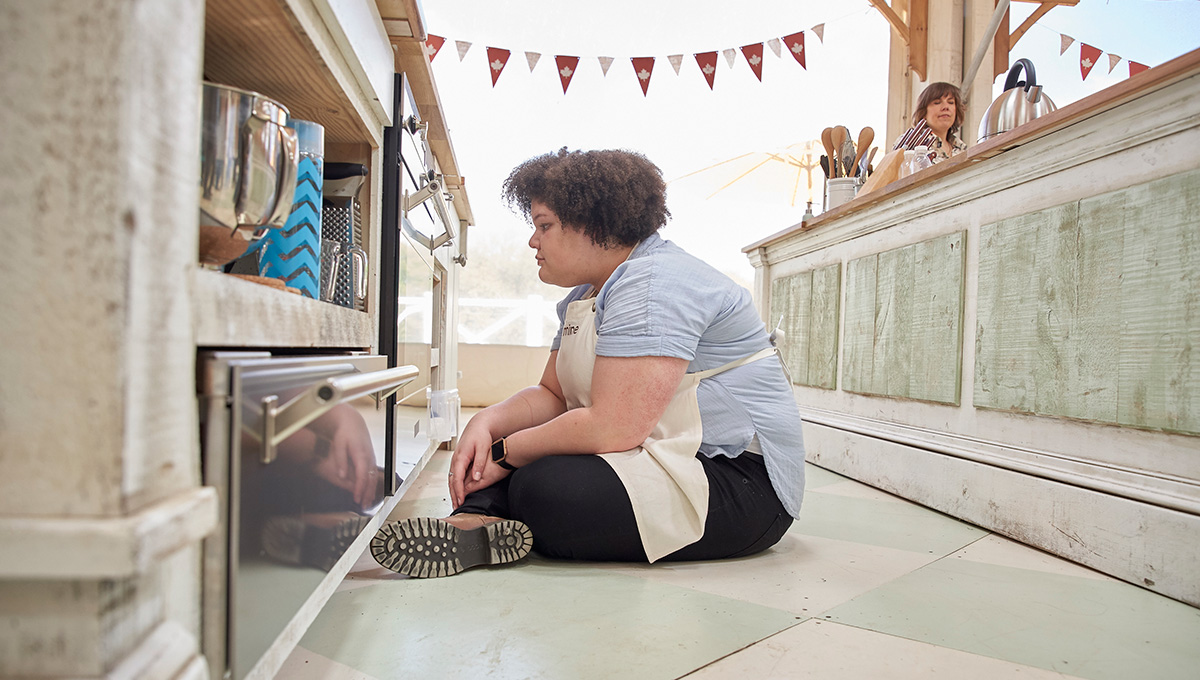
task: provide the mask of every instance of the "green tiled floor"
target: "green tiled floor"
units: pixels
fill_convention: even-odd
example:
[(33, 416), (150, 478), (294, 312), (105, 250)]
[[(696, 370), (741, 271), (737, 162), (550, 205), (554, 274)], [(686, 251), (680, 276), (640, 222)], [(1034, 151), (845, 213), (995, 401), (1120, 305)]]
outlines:
[[(277, 675), (278, 680), (386, 680), (402, 678), (691, 678), (698, 680), (761, 678), (1017, 678), (1040, 680), (1044, 678), (1195, 678), (1200, 667), (1200, 611), (1021, 545), (811, 465), (802, 517), (776, 547), (758, 556), (724, 562), (647, 565), (567, 563), (533, 557), (514, 566), (473, 570), (448, 579), (410, 580), (378, 568), (368, 556), (362, 557)], [(444, 487), (448, 455), (439, 453), (393, 515), (445, 514), (449, 508)]]

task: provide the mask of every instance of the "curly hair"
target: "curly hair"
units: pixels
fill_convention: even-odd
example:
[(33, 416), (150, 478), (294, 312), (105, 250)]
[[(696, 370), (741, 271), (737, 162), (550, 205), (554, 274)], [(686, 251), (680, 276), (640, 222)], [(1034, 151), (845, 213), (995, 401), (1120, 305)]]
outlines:
[(543, 203), (555, 213), (563, 225), (582, 232), (598, 245), (607, 248), (633, 246), (665, 225), (670, 216), (665, 200), (666, 188), (660, 169), (640, 153), (622, 150), (569, 151), (564, 147), (556, 153), (545, 154), (526, 161), (514, 169), (504, 183), (502, 196), (509, 207), (529, 220), (533, 200)]
[(951, 95), (954, 99), (956, 115), (955, 119), (947, 133), (947, 142), (953, 143), (959, 132), (965, 118), (966, 109), (961, 90), (951, 83), (938, 81), (932, 83), (926, 87), (919, 97), (912, 118), (912, 125), (916, 125), (924, 119), (929, 105), (947, 95)]

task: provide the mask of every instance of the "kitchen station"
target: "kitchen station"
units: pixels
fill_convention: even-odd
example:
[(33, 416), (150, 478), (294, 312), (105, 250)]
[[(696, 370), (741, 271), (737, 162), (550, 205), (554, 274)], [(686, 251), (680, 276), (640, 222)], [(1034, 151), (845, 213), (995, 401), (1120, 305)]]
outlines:
[[(1200, 353), (1200, 50), (1193, 51), (1059, 109), (1041, 104), (1054, 90), (1035, 82), (1031, 64), (1012, 64), (1004, 91), (990, 106), (973, 104), (962, 130), (979, 132), (969, 149), (908, 176), (871, 177), (827, 211), (743, 248), (755, 268), (755, 298), (767, 323), (781, 322), (790, 344), (784, 351), (801, 409), (809, 462), (1176, 599), (1200, 607), (1200, 457), (1200, 374), (1193, 369)], [(926, 82), (946, 79), (971, 56), (929, 47), (929, 62), (894, 31), (888, 144), (900, 137), (922, 84), (913, 74), (928, 67)], [(992, 102), (990, 72), (963, 91), (969, 102)], [(997, 47), (993, 75), (1003, 77), (1010, 66)], [(976, 36), (989, 19), (983, 14), (973, 23)], [(1001, 27), (995, 43), (1012, 35)]]
[[(177, 0), (176, 2), (4, 2), (0, 30), (7, 103), (2, 106), (6, 242), (0, 383), (0, 677), (270, 680), (289, 661), (383, 521), (453, 447), (459, 431), (459, 284), (474, 219), (425, 48), (427, 34), (418, 0)], [(892, 27), (887, 130), (854, 135), (832, 125), (826, 145), (829, 209), (744, 248), (756, 270), (754, 297), (762, 318), (788, 339), (780, 344), (803, 416), (808, 462), (1172, 598), (1200, 607), (1200, 50), (1132, 76), (1121, 84), (1056, 109), (1047, 106), (1054, 84), (1034, 83), (1032, 65), (1007, 63), (1010, 49), (1029, 25), (1010, 30), (998, 5), (963, 0), (870, 0)], [(968, 149), (929, 166), (901, 166), (905, 148), (893, 149), (926, 82), (966, 80)], [(397, 299), (428, 299), (432, 330), (414, 326)], [(779, 625), (742, 648), (798, 623), (795, 611), (774, 610)], [(993, 79), (1015, 69), (1009, 89), (991, 107)], [(599, 594), (663, 592), (649, 581)], [(1033, 21), (1053, 7), (1078, 0), (1039, 1)], [(919, 131), (902, 148), (934, 141)], [(646, 612), (671, 609), (646, 595)], [(702, 605), (710, 595), (676, 589)]]
[[(270, 678), (435, 450), (453, 440), (458, 427), (456, 299), (472, 215), (423, 46), (426, 32), (416, 0), (197, 0), (165, 3), (6, 3), (4, 13), (5, 68), (20, 92), (4, 110), (7, 190), (5, 217), (12, 253), (6, 281), (0, 522), (0, 677)], [(399, 296), (430, 299), (431, 334), (398, 311)]]

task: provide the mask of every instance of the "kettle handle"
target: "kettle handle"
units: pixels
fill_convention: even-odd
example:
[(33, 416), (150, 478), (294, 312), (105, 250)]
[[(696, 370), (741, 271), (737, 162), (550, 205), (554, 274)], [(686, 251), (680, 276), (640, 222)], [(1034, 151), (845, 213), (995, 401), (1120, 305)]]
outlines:
[[(1032, 87), (1036, 86), (1036, 79), (1034, 67), (1031, 61), (1025, 57), (1017, 60), (1008, 73), (1005, 83), (1004, 90), (1007, 90), (1022, 86), (1027, 90)], [(1023, 67), (1029, 80), (1025, 81), (1017, 80)]]

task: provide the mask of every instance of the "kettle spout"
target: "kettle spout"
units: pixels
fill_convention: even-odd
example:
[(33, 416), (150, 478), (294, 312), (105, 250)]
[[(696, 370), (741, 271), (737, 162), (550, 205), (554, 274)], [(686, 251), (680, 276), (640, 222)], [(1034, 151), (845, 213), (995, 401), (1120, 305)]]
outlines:
[(1043, 86), (1036, 85), (1034, 86), (1028, 86), (1025, 91), (1025, 98), (1029, 103), (1034, 104), (1038, 103), (1043, 97)]

